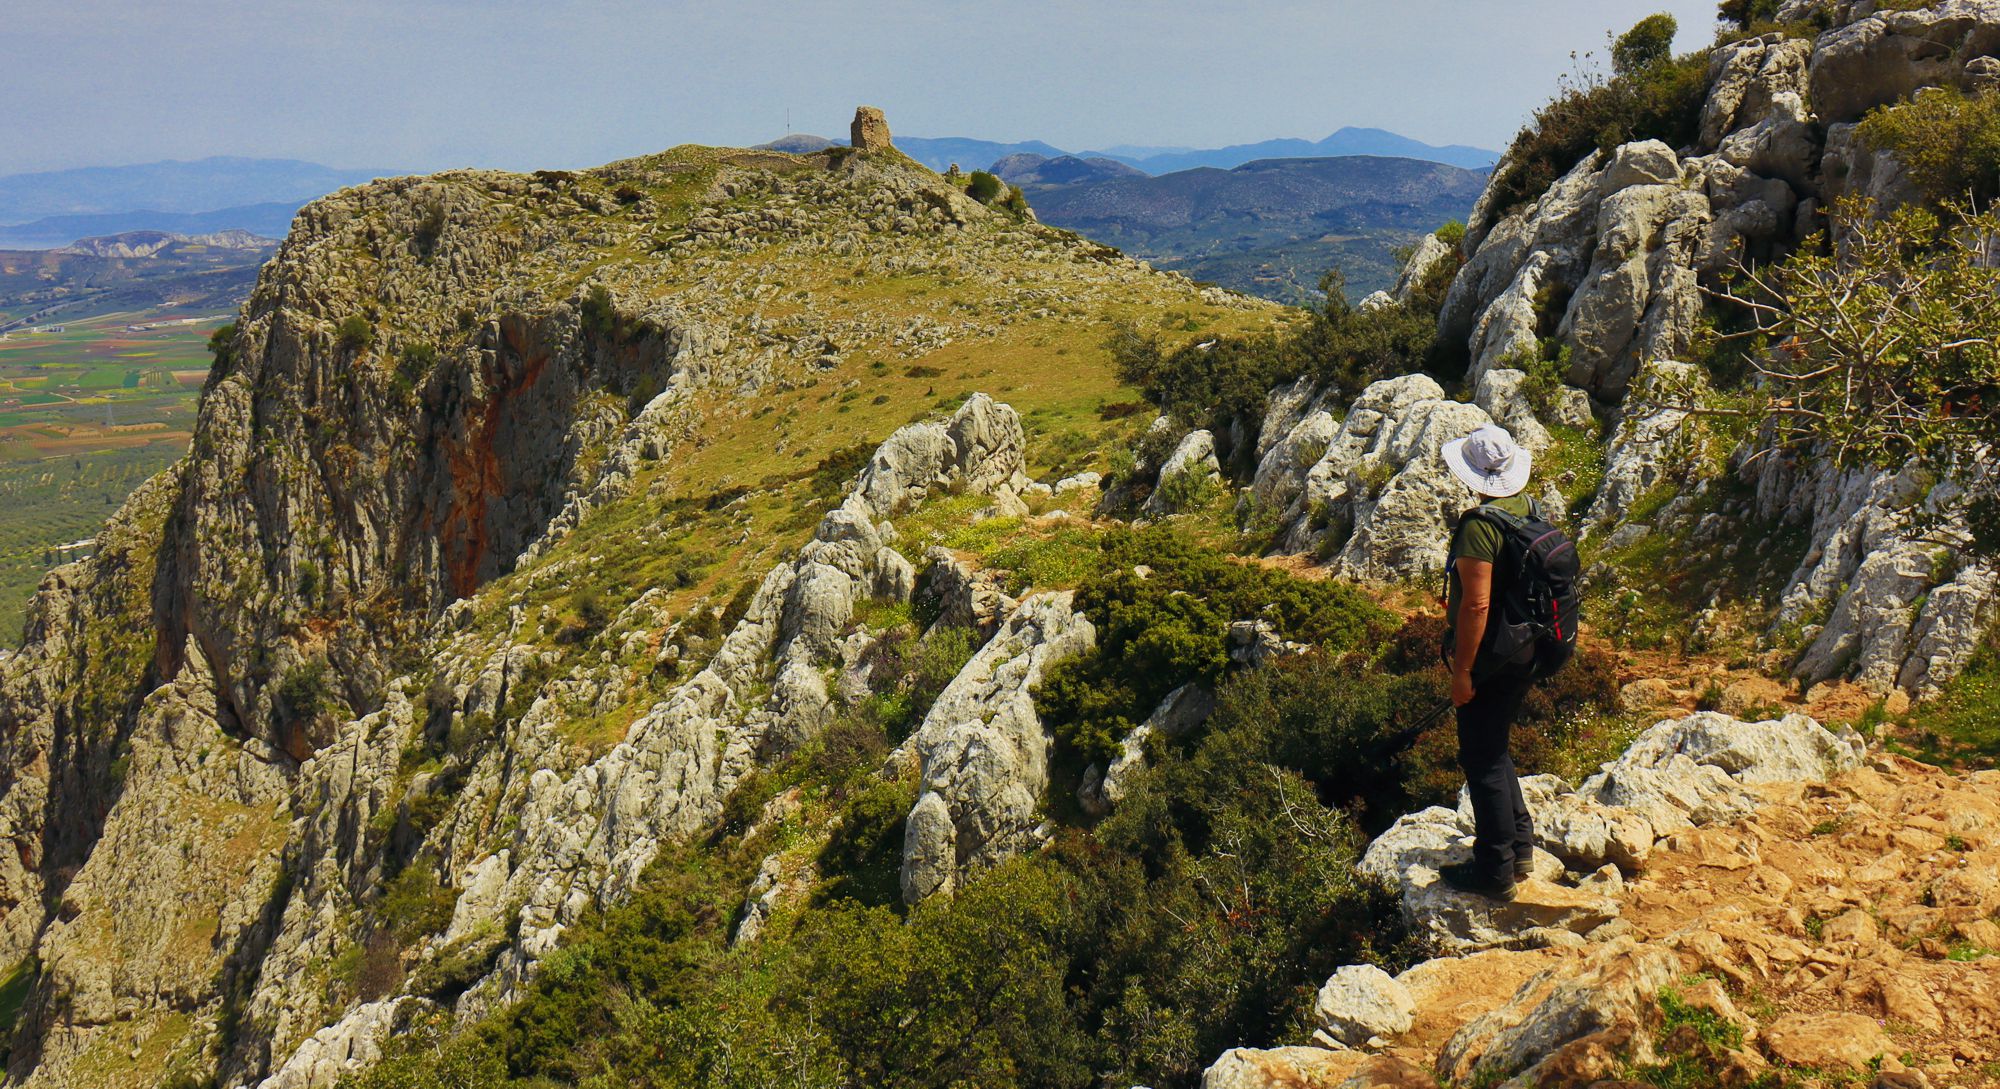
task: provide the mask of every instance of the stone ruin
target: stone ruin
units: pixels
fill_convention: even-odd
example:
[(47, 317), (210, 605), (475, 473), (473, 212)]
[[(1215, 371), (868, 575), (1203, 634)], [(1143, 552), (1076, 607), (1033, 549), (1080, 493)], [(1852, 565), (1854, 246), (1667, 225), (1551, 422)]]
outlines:
[(854, 149), (864, 151), (890, 148), (892, 144), (890, 131), (883, 111), (876, 107), (862, 106), (857, 108), (850, 130), (850, 144)]

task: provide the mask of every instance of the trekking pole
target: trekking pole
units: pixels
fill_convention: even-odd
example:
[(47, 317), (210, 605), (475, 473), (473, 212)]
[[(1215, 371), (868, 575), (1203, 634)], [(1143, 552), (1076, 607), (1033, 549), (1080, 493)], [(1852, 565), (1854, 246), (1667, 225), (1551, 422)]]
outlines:
[(1411, 744), (1423, 733), (1453, 709), (1452, 701), (1447, 697), (1424, 714), (1413, 723), (1389, 738), (1381, 746), (1379, 755), (1384, 756), (1397, 752)]

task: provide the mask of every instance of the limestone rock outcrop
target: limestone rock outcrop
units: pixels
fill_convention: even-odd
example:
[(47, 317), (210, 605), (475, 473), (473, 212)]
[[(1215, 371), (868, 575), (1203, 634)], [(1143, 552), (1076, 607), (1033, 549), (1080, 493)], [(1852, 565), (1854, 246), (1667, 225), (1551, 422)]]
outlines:
[[(1260, 446), (1264, 451), (1250, 492), (1251, 501), (1279, 523), (1282, 549), (1320, 555), (1334, 575), (1362, 581), (1393, 582), (1425, 577), (1443, 570), (1451, 526), (1475, 498), (1450, 472), (1438, 452), (1442, 445), (1493, 421), (1486, 408), (1449, 399), (1436, 381), (1425, 375), (1408, 375), (1372, 383), (1353, 401), (1336, 427), (1332, 414), (1321, 407), (1287, 412), (1286, 402), (1298, 399), (1295, 389), (1276, 392)], [(1547, 443), (1547, 433), (1524, 400), (1498, 376), (1485, 385), (1489, 402), (1522, 430), (1524, 444)], [(1560, 497), (1546, 488), (1540, 498), (1548, 511), (1561, 511)]]
[(993, 865), (1033, 843), (1037, 808), (1047, 785), (1051, 742), (1033, 705), (1032, 690), (1049, 667), (1095, 645), (1095, 628), (1073, 608), (1069, 592), (1037, 594), (1026, 598), (939, 696), (919, 728), (891, 759), (892, 768), (914, 763), (922, 793), (907, 822), (901, 879), (904, 900), (911, 903), (950, 889), (960, 878)]

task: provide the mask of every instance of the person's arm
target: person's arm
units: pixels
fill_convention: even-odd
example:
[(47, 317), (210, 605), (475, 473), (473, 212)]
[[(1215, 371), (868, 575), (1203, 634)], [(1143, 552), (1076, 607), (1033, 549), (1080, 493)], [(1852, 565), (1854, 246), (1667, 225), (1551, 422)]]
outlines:
[(1461, 589), (1458, 611), (1453, 619), (1456, 636), (1452, 673), (1451, 698), (1454, 706), (1462, 706), (1475, 696), (1472, 670), (1489, 618), (1493, 564), (1485, 560), (1462, 557), (1455, 562)]

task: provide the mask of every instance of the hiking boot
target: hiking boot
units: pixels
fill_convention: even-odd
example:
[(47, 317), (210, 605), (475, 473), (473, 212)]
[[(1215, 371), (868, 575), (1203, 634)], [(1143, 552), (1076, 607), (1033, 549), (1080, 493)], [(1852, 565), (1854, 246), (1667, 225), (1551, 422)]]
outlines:
[(1532, 875), (1533, 861), (1531, 853), (1525, 855), (1517, 853), (1512, 865), (1512, 878), (1517, 883), (1529, 879)]
[(1505, 876), (1492, 875), (1482, 870), (1474, 863), (1468, 861), (1441, 866), (1438, 872), (1442, 880), (1455, 890), (1502, 901), (1509, 901), (1514, 897), (1515, 884), (1511, 872)]

